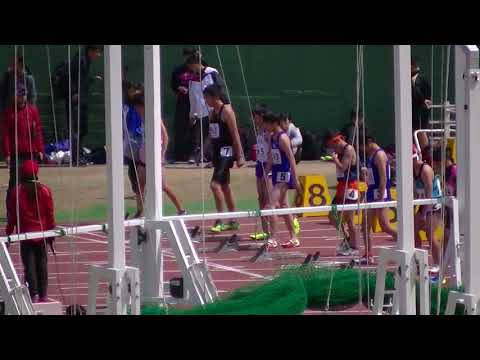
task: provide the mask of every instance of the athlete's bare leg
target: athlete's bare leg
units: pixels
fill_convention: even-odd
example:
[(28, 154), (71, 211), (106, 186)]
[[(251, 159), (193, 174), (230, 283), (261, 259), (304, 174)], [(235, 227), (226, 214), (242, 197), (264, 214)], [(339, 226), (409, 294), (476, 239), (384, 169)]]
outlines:
[(218, 183), (214, 181), (212, 181), (210, 185), (214, 198), (216, 206), (217, 212), (222, 213), (224, 210), (224, 195), (223, 193), (221, 184)]
[[(284, 183), (277, 183), (274, 189), (278, 188), (279, 194), (279, 208), (287, 208), (289, 207), (288, 202), (287, 195), (288, 197), (288, 185)], [(284, 220), (288, 231), (290, 235), (290, 239), (296, 239), (296, 236), (294, 231), (293, 222), (293, 218), (291, 214), (290, 214), (282, 216)]]
[(376, 214), (379, 220), (379, 221), (382, 231), (386, 233), (392, 237), (392, 241), (396, 241), (397, 239), (397, 232), (390, 224), (390, 222), (388, 218), (388, 208), (385, 208), (381, 209), (376, 209)]
[(178, 214), (184, 210), (179, 200), (176, 195), (166, 182), (163, 179), (162, 184), (162, 188), (163, 190), (172, 202), (176, 208)]
[(344, 213), (344, 219), (346, 220), (349, 236), (349, 241), (351, 248), (356, 249), (358, 249), (358, 244), (359, 234), (354, 222), (354, 211), (348, 211)]

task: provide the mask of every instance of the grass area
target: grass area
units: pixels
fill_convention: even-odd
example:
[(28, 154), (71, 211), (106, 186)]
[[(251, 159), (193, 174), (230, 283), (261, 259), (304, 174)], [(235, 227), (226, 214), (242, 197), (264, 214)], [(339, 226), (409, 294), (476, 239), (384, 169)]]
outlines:
[[(54, 196), (57, 223), (95, 223), (106, 222), (107, 216), (106, 170), (104, 166), (92, 166), (78, 169), (60, 168), (40, 168), (40, 180), (51, 188)], [(205, 197), (205, 212), (215, 212), (215, 206), (209, 187), (212, 169), (201, 170), (195, 166), (182, 168), (176, 167), (165, 169), (165, 175), (168, 183), (177, 194), (189, 214), (195, 214), (202, 213), (202, 177), (203, 177)], [(258, 208), (257, 201), (255, 172), (252, 167), (232, 170), (232, 181), (231, 185), (236, 197), (238, 210), (253, 210)], [(330, 185), (335, 185), (335, 171), (332, 163), (316, 162), (302, 162), (299, 166), (299, 175), (320, 174), (325, 176)], [(125, 169), (125, 210), (131, 214), (135, 213), (135, 203)], [(0, 183), (1, 193), (5, 194), (8, 182), (8, 171), (4, 166), (0, 171)], [(164, 196), (163, 209), (165, 215), (173, 215), (177, 212), (169, 200)], [(5, 225), (5, 207), (0, 205), (0, 227)]]

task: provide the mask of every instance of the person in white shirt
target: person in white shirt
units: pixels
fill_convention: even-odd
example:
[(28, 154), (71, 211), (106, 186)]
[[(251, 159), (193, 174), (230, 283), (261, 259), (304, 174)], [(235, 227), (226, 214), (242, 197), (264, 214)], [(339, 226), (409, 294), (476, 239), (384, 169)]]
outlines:
[(300, 129), (295, 126), (293, 122), (291, 114), (284, 113), (282, 116), (282, 120), (280, 124), (282, 130), (286, 132), (290, 139), (291, 144), (294, 156), (297, 164), (300, 162), (301, 158), (303, 139)]
[[(204, 154), (207, 154), (209, 145), (207, 141), (209, 128), (209, 116), (214, 110), (208, 106), (205, 100), (203, 92), (209, 85), (218, 84), (223, 89), (225, 88), (224, 83), (217, 69), (205, 65), (199, 52), (195, 52), (186, 60), (186, 65), (194, 75), (189, 82), (188, 92), (190, 104), (190, 114), (191, 124), (194, 129), (194, 135), (191, 154), (189, 158), (189, 163), (198, 163), (201, 161), (200, 156), (201, 138), (203, 128), (203, 144)], [(222, 102), (228, 105), (230, 102), (226, 95), (222, 95)]]

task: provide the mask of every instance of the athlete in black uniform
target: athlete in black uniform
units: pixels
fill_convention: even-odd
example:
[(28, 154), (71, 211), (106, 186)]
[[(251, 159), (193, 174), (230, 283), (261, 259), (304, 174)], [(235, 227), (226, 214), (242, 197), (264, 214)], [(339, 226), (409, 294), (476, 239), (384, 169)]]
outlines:
[[(213, 152), (212, 159), (214, 170), (211, 182), (211, 189), (215, 199), (217, 211), (220, 213), (224, 210), (223, 202), (224, 198), (228, 209), (231, 213), (235, 211), (235, 203), (233, 194), (230, 185), (230, 170), (233, 166), (235, 159), (237, 162), (237, 166), (242, 167), (245, 161), (237, 126), (235, 114), (231, 106), (222, 102), (222, 90), (219, 85), (214, 84), (207, 87), (204, 91), (205, 100), (209, 107), (213, 108), (209, 122), (209, 133)], [(214, 232), (219, 232), (231, 230), (237, 230), (239, 226), (238, 222), (231, 220), (227, 224), (217, 221), (211, 230)]]

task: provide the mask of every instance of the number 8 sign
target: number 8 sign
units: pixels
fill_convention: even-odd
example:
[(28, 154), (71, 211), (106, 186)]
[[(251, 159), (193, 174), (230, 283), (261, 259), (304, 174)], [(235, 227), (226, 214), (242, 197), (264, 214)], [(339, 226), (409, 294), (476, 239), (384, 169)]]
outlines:
[[(324, 176), (318, 175), (308, 175), (306, 176), (300, 176), (299, 181), (301, 185), (304, 190), (303, 194), (296, 194), (296, 206), (299, 207), (325, 206), (331, 204), (331, 199), (327, 182)], [(319, 212), (317, 213), (310, 213), (304, 214), (304, 217), (310, 217), (327, 216), (329, 212)]]

